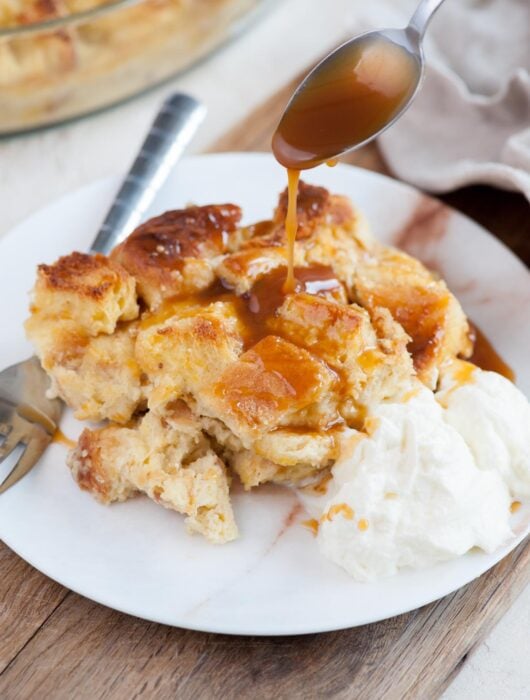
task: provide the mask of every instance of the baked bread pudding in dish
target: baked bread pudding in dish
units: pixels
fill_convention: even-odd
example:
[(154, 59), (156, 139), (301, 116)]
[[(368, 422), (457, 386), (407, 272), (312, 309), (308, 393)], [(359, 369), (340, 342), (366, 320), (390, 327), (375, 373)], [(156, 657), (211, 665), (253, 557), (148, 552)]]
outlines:
[(510, 508), (513, 501), (530, 497), (530, 406), (509, 380), (468, 363), (473, 350), (469, 323), (460, 305), (444, 283), (417, 260), (379, 242), (347, 198), (301, 182), (298, 199), (299, 226), (295, 251), (296, 292), (284, 294), (286, 193), (282, 194), (270, 220), (242, 226), (242, 210), (234, 204), (195, 206), (163, 214), (144, 223), (106, 257), (75, 252), (38, 269), (26, 331), (52, 383), (51, 393), (63, 399), (81, 420), (105, 421), (101, 427), (86, 427), (67, 461), (78, 485), (106, 505), (142, 493), (185, 516), (188, 530), (221, 544), (239, 535), (230, 499), (231, 482), (237, 478), (247, 490), (271, 481), (296, 490), (310, 514), (320, 550), (360, 581), (388, 575), (405, 566), (426, 566), (461, 554), (476, 546), (492, 552), (510, 538)]
[(218, 46), (233, 34), (234, 25), (258, 5), (261, 0), (0, 0), (0, 133), (21, 130), (66, 119), (114, 103), (163, 80), (188, 66)]

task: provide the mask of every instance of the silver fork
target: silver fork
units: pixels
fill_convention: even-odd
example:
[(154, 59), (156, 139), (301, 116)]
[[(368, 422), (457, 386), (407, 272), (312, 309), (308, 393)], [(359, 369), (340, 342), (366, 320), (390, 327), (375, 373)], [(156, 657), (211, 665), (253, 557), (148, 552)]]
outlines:
[[(182, 94), (176, 94), (169, 97), (163, 104), (153, 123), (137, 156), (119, 190), (89, 251), (107, 253), (137, 226), (173, 167), (193, 137), (206, 113), (205, 107), (192, 97)], [(0, 441), (0, 466), (19, 445), (22, 451), (15, 465), (0, 486), (0, 495), (15, 484), (31, 470), (51, 441), (57, 429), (63, 406), (60, 400), (47, 398), (46, 394), (50, 382), (35, 356), (0, 371)]]

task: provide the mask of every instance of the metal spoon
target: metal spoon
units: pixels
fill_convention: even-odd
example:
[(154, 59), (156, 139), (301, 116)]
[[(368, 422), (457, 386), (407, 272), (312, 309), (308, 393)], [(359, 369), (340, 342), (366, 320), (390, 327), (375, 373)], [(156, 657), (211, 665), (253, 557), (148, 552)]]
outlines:
[(296, 90), (289, 102), (273, 138), (272, 147), (277, 160), (286, 167), (299, 170), (308, 168), (336, 158), (371, 141), (395, 122), (411, 104), (421, 85), (425, 64), (422, 40), (429, 22), (443, 0), (421, 0), (406, 28), (371, 31), (355, 37), (333, 51), (312, 70)]

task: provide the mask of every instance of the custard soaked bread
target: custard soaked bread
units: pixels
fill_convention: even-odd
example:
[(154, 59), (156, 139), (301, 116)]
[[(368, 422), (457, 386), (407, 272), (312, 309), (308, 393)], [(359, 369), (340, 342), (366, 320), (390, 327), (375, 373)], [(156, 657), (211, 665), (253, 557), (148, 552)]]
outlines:
[(223, 463), (211, 448), (208, 439), (186, 405), (179, 401), (169, 404), (163, 417), (153, 412), (146, 413), (133, 427), (123, 427), (111, 424), (98, 430), (85, 430), (81, 435), (77, 449), (70, 454), (69, 463), (73, 474), (81, 488), (90, 492), (101, 502), (106, 504), (126, 500), (140, 491), (165, 507), (186, 515), (186, 527), (191, 532), (198, 532), (214, 543), (230, 541), (238, 535), (229, 497), (229, 477)]
[(128, 323), (139, 316), (135, 279), (120, 266), (104, 256), (73, 253), (59, 259), (54, 265), (39, 265), (30, 309), (32, 314), (26, 323), (26, 331), (44, 368), (52, 378), (52, 394), (60, 397), (74, 409), (76, 418), (94, 420), (108, 419), (122, 423), (128, 421), (143, 401), (139, 367), (135, 358), (134, 323)]
[(442, 280), (436, 279), (419, 261), (400, 251), (379, 244), (373, 258), (366, 258), (358, 267), (351, 292), (353, 297), (371, 313), (378, 308), (385, 307), (411, 338), (409, 349), (419, 376), (430, 388), (435, 388), (438, 377), (438, 369), (457, 355), (470, 356), (472, 349), (468, 324), (461, 306)]
[(439, 369), (447, 360), (471, 352), (468, 324), (459, 304), (444, 284), (413, 258), (378, 243), (346, 198), (329, 194), (325, 189), (301, 183), (298, 201), (299, 232), (295, 254), (297, 292), (285, 294), (285, 193), (270, 220), (249, 226), (240, 226), (241, 211), (234, 204), (212, 205), (169, 212), (142, 225), (107, 258), (75, 253), (39, 270), (27, 332), (52, 380), (53, 388), (81, 417), (112, 421), (103, 428), (86, 429), (68, 461), (80, 486), (107, 504), (143, 492), (161, 504), (186, 515), (188, 527), (217, 543), (233, 539), (237, 533), (229, 498), (230, 472), (236, 473), (246, 489), (268, 481), (294, 483), (320, 478), (338, 457), (338, 440), (345, 427), (368, 431), (364, 416), (372, 405), (405, 395), (415, 374), (430, 387), (436, 385)]

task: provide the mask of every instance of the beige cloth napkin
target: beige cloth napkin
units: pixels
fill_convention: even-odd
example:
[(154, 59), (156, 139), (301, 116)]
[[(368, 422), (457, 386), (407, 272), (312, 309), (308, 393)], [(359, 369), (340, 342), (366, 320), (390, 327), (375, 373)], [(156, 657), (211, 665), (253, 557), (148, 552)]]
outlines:
[[(437, 192), (447, 191), (470, 183), (483, 183), (520, 191), (530, 200), (530, 0), (446, 0), (433, 19), (427, 33), (425, 48), (428, 68), (422, 90), (409, 110), (379, 141), (383, 153), (392, 171), (402, 179), (422, 188)], [(372, 0), (357, 9), (363, 27), (404, 26), (417, 3), (413, 0)]]

